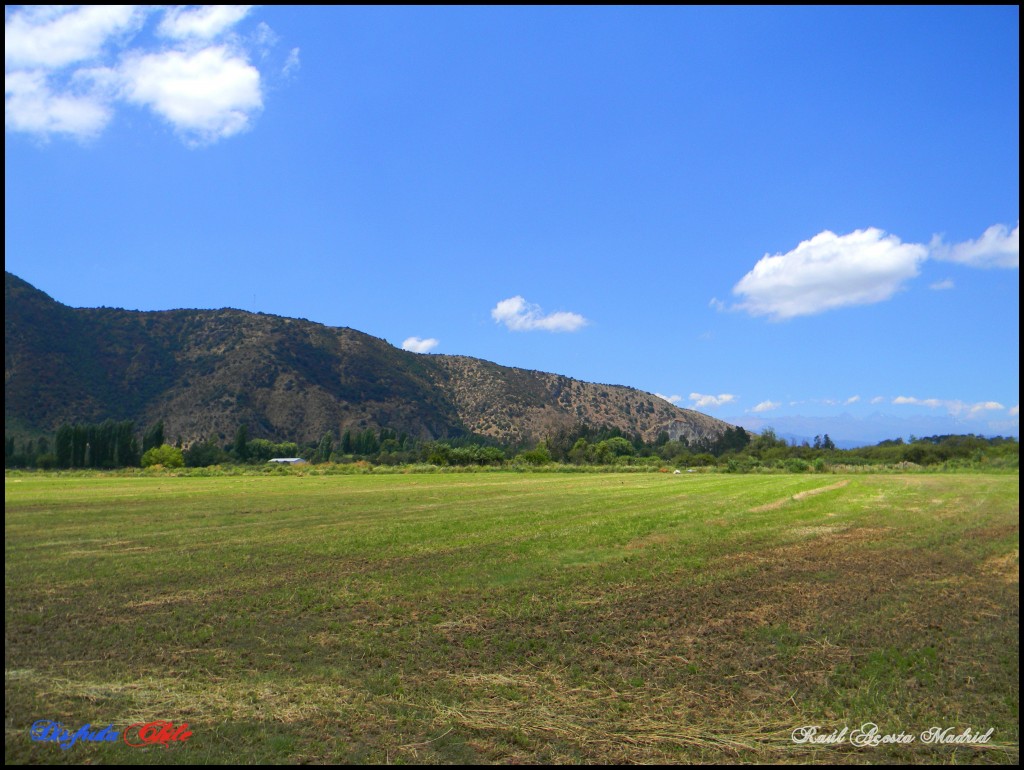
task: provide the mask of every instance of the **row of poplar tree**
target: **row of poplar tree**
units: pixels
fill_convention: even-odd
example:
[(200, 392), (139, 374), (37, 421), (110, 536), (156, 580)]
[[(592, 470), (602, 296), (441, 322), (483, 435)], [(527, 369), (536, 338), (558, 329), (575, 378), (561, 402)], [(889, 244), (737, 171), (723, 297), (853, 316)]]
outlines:
[(164, 442), (164, 430), (162, 420), (145, 432), (140, 446), (133, 420), (120, 421), (107, 420), (100, 423), (63, 424), (57, 431), (52, 445), (43, 437), (36, 443), (27, 440), (19, 449), (14, 438), (5, 438), (5, 465), (59, 468), (114, 468), (140, 465), (143, 454), (151, 448), (161, 446)]

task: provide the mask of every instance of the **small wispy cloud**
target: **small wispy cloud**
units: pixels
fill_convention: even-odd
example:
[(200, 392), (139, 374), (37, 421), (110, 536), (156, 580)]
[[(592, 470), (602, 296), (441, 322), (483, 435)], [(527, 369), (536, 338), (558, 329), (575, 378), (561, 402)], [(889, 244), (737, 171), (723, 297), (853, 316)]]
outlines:
[(248, 5), (209, 5), (205, 6), (177, 6), (169, 8), (162, 19), (157, 29), (159, 35), (180, 40), (194, 39), (209, 40), (221, 35), (240, 21), (248, 14), (252, 7)]
[(414, 336), (404, 340), (401, 346), (403, 350), (418, 353), (426, 353), (438, 346), (439, 342), (437, 339), (433, 338), (422, 339)]
[(679, 404), (683, 399), (683, 397), (679, 395), (675, 395), (667, 396), (660, 393), (655, 393), (656, 396), (675, 405)]
[(705, 408), (721, 406), (735, 401), (737, 397), (732, 394), (727, 394), (711, 395), (696, 393), (691, 393), (689, 397), (691, 401), (696, 408)]
[(934, 237), (929, 248), (933, 259), (953, 262), (979, 268), (996, 268), (1019, 269), (1019, 222), (1011, 229), (1001, 224), (992, 225), (976, 240), (970, 240), (950, 246), (945, 245), (939, 236)]
[[(18, 8), (5, 17), (5, 129), (46, 139), (57, 134), (88, 141), (101, 133), (124, 104), (142, 106), (161, 118), (191, 147), (209, 144), (247, 130), (263, 107), (263, 80), (260, 70), (250, 62), (250, 48), (257, 45), (265, 55), (273, 33), (265, 24), (247, 39), (235, 31), (249, 14), (252, 6), (39, 6)], [(140, 33), (152, 17), (157, 19), (154, 37), (144, 38)], [(284, 66), (288, 72), (298, 67), (298, 54), (295, 48)]]
[(860, 402), (861, 398), (858, 394), (850, 397), (845, 400), (844, 405), (850, 405)]
[(755, 413), (761, 413), (774, 410), (781, 406), (781, 402), (775, 402), (768, 400), (766, 400), (759, 403), (750, 410)]
[(938, 399), (931, 398), (925, 399), (920, 399), (916, 397), (908, 396), (898, 396), (892, 399), (892, 404), (897, 405), (920, 405), (932, 408), (942, 407), (943, 402)]
[(956, 286), (953, 280), (947, 278), (941, 281), (936, 282), (929, 285), (929, 289), (936, 291), (952, 290)]
[(999, 402), (993, 401), (988, 401), (967, 405), (968, 412), (972, 415), (985, 411), (999, 411), (1007, 409), (1004, 405)]
[(291, 50), (282, 68), (282, 75), (285, 77), (290, 77), (299, 70), (301, 66), (300, 59), (300, 49), (296, 47)]
[(1005, 410), (1006, 408), (1002, 403), (995, 401), (984, 401), (971, 403), (955, 399), (921, 398), (900, 395), (892, 399), (892, 405), (913, 405), (926, 407), (932, 409), (943, 409), (953, 416), (972, 418), (980, 416), (984, 412)]
[(527, 302), (521, 295), (499, 301), (491, 311), (491, 315), (495, 322), (503, 324), (512, 331), (527, 331), (574, 332), (587, 325), (588, 321), (582, 315), (572, 312), (561, 311), (545, 314), (539, 306)]

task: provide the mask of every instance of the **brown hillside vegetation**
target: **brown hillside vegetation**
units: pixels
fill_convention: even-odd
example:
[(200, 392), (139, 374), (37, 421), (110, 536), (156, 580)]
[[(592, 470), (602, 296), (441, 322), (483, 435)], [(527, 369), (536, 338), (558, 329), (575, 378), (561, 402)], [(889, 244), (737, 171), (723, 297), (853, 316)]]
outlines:
[(248, 424), (251, 436), (278, 440), (315, 441), (326, 432), (388, 427), (426, 440), (476, 433), (505, 442), (534, 442), (556, 431), (582, 425), (618, 428), (653, 442), (663, 430), (673, 438), (718, 438), (730, 425), (705, 415), (676, 407), (655, 396), (632, 388), (583, 382), (559, 375), (514, 368), (464, 356), (424, 355), (402, 351), (386, 341), (352, 329), (330, 327), (308, 321), (229, 309), (144, 312), (107, 308), (74, 309), (63, 305), (10, 273), (5, 273), (5, 420), (8, 431), (51, 432), (63, 423), (132, 419), (141, 427), (163, 419), (167, 436), (189, 442), (214, 436), (227, 439), (240, 424)]

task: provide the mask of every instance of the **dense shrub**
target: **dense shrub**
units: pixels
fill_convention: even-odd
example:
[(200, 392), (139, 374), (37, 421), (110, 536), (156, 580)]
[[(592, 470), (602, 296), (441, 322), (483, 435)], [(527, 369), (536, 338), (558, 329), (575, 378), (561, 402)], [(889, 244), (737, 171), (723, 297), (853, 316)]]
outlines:
[(147, 468), (153, 466), (158, 465), (168, 468), (179, 468), (184, 467), (185, 463), (184, 457), (182, 451), (175, 447), (165, 444), (160, 446), (151, 448), (144, 453), (142, 457), (142, 467)]

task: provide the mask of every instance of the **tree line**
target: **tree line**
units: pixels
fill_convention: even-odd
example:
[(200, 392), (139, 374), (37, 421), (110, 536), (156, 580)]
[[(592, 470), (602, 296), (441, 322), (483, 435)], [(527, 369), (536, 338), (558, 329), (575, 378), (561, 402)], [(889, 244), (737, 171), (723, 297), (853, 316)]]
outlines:
[(163, 420), (156, 422), (139, 436), (133, 422), (108, 420), (101, 423), (62, 424), (51, 439), (5, 437), (5, 468), (66, 469), (140, 467), (200, 467), (231, 464), (264, 464), (272, 458), (300, 458), (311, 463), (367, 462), (372, 464), (395, 465), (422, 463), (439, 466), (499, 466), (509, 463), (534, 466), (555, 463), (578, 466), (646, 465), (664, 467), (718, 467), (726, 471), (745, 472), (776, 469), (797, 472), (813, 471), (837, 465), (897, 465), (905, 462), (926, 467), (943, 463), (986, 464), (1017, 468), (1020, 447), (1016, 438), (987, 438), (970, 434), (899, 438), (856, 449), (838, 449), (827, 433), (809, 441), (786, 441), (769, 428), (756, 436), (737, 426), (718, 436), (697, 439), (671, 438), (664, 431), (651, 443), (617, 428), (578, 426), (553, 431), (542, 441), (528, 445), (504, 445), (487, 437), (470, 434), (439, 440), (423, 440), (386, 427), (344, 430), (338, 438), (328, 431), (316, 442), (277, 442), (263, 438), (250, 438), (247, 424), (240, 424), (230, 442), (214, 437), (184, 446), (180, 438), (172, 445), (165, 436)]

